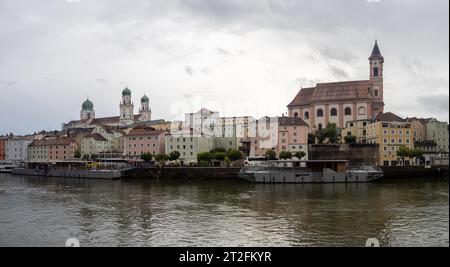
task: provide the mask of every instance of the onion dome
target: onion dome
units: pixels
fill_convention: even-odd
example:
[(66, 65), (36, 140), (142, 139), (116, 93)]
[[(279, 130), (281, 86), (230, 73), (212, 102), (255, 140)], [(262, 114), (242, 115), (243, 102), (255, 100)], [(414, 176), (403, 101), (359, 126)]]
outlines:
[(131, 96), (131, 91), (127, 86), (122, 92), (122, 96)]
[(149, 102), (149, 98), (145, 95), (141, 98), (141, 102), (149, 103), (147, 102)]
[(82, 104), (82, 109), (85, 110), (89, 110), (89, 111), (93, 110), (94, 106), (92, 102), (88, 99)]

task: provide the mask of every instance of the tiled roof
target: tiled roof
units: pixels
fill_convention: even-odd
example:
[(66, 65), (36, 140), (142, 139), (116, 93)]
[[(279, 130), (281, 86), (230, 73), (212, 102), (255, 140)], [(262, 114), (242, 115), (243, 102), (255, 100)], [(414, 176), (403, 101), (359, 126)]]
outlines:
[(62, 138), (60, 139), (55, 139), (37, 140), (33, 141), (30, 145), (31, 146), (40, 146), (57, 145), (70, 145), (71, 143), (75, 143), (75, 140), (71, 138)]
[(369, 99), (369, 92), (370, 80), (363, 80), (361, 81), (348, 81), (342, 82), (322, 83), (318, 83), (315, 87), (311, 88), (307, 88), (301, 89), (292, 102), (287, 107), (292, 107), (305, 105), (309, 105), (312, 103), (324, 102), (340, 100), (364, 100)]
[(391, 112), (386, 112), (388, 113), (383, 113), (378, 115), (376, 118), (377, 121), (388, 122), (405, 122), (406, 120)]
[(149, 127), (137, 127), (133, 128), (126, 136), (146, 135), (158, 135), (166, 133), (166, 131), (164, 131), (154, 130), (153, 128)]
[(298, 117), (279, 117), (279, 126), (304, 126), (308, 127), (308, 124), (300, 118)]
[(101, 135), (99, 134), (87, 134), (89, 135), (85, 135), (84, 138), (92, 138), (97, 141), (109, 141)]

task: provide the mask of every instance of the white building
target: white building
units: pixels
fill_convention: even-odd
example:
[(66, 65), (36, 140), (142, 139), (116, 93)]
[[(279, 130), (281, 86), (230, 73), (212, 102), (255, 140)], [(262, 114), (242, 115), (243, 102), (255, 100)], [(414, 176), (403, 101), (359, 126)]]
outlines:
[(214, 138), (211, 136), (209, 136), (192, 131), (189, 129), (184, 129), (177, 132), (173, 132), (166, 135), (165, 148), (166, 154), (170, 154), (172, 151), (176, 151), (180, 152), (180, 156), (179, 160), (182, 165), (188, 165), (191, 163), (197, 163), (197, 157), (198, 153), (207, 152), (211, 151), (214, 147)]
[(425, 128), (426, 126), (426, 140), (430, 141), (434, 141), (437, 145), (437, 152), (442, 153), (448, 153), (449, 151), (449, 137), (448, 124), (445, 122), (441, 122), (435, 119), (431, 119), (426, 122)]
[(32, 140), (27, 139), (20, 137), (15, 137), (8, 139), (6, 143), (5, 156), (6, 161), (11, 162), (24, 162), (28, 160), (28, 147), (32, 142)]

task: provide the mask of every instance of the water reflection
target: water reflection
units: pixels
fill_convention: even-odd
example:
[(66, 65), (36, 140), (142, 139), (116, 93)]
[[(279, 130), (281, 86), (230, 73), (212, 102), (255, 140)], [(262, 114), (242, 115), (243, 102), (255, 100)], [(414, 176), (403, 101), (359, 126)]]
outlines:
[(152, 181), (148, 180), (120, 181), (82, 180), (53, 178), (13, 177), (2, 175), (0, 179), (0, 245), (63, 246), (66, 239), (73, 236), (79, 239), (82, 246), (362, 246), (369, 237), (378, 238), (383, 246), (449, 246), (449, 216), (448, 181), (437, 180), (429, 181), (362, 184), (292, 185), (256, 185), (238, 181)]

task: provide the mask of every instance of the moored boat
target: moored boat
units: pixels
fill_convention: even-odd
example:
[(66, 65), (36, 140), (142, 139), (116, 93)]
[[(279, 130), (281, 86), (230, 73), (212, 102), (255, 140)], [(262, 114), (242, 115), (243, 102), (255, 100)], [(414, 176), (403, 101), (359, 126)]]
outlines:
[(246, 180), (257, 183), (365, 183), (373, 181), (383, 176), (383, 171), (377, 167), (371, 166), (348, 167), (348, 161), (344, 160), (327, 160), (323, 161), (319, 160), (301, 161), (271, 161), (266, 164), (258, 166), (246, 167), (242, 168), (239, 173), (239, 177)]

